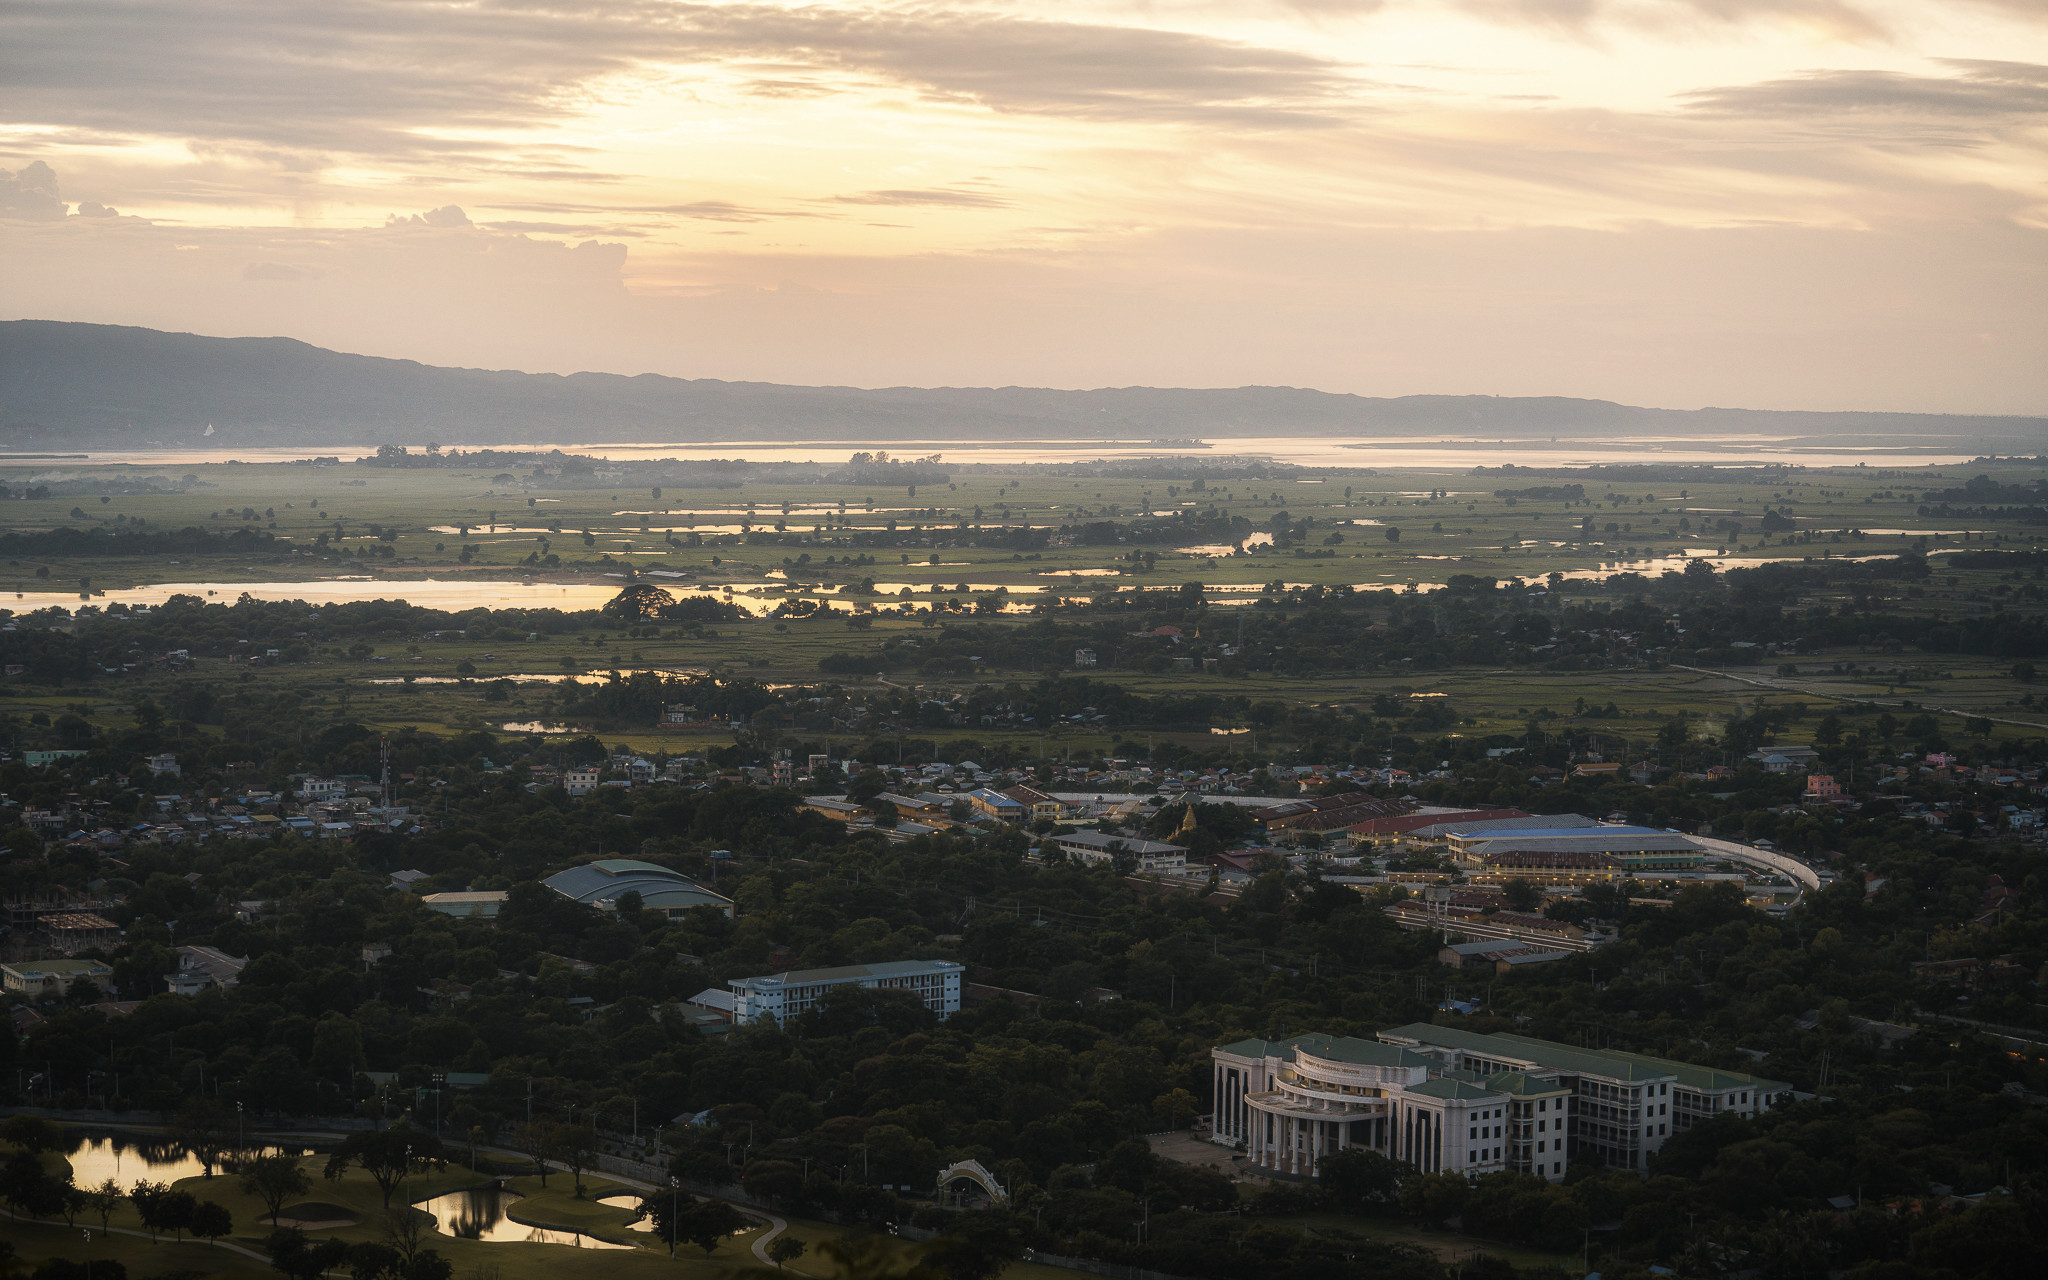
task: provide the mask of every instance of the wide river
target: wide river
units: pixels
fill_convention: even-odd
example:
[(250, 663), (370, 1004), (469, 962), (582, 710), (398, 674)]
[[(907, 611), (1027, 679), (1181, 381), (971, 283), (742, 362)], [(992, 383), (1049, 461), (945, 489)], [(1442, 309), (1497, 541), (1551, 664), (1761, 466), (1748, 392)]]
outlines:
[[(1551, 442), (1450, 437), (1394, 437), (1300, 436), (1206, 437), (1197, 442), (1086, 440), (993, 441), (957, 440), (887, 442), (888, 451), (903, 458), (937, 453), (950, 463), (1061, 463), (1163, 456), (1255, 456), (1311, 467), (1467, 469), (1476, 465), (1575, 466), (1608, 463), (1704, 463), (1773, 462), (1814, 467), (1854, 465), (1919, 466), (1968, 462), (1974, 454), (1916, 446), (1917, 438), (1864, 437), (1863, 442), (1817, 445), (1812, 437), (1719, 435), (1699, 437), (1560, 438)], [(467, 450), (489, 447), (536, 454), (553, 448), (620, 461), (643, 459), (742, 459), (758, 462), (843, 462), (851, 452), (876, 448), (873, 441), (727, 442), (462, 445)], [(272, 447), (206, 446), (15, 456), (0, 454), (0, 465), (94, 465), (179, 466), (231, 462), (264, 463), (327, 456), (351, 460), (374, 450), (357, 444)]]

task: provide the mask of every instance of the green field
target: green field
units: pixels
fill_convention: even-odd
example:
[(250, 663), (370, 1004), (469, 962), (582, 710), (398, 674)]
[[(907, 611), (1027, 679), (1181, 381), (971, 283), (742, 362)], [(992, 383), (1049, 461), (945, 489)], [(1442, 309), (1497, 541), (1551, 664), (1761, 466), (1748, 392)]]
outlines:
[[(1048, 549), (1031, 558), (991, 549), (880, 553), (856, 574), (928, 592), (930, 585), (1001, 584), (1013, 594), (1083, 596), (1102, 584), (1255, 587), (1272, 581), (1400, 587), (1462, 572), (1532, 579), (1657, 562), (1682, 550), (1764, 558), (1880, 554), (1914, 544), (2039, 546), (2040, 527), (1993, 519), (1943, 519), (1916, 515), (1920, 491), (1960, 486), (1976, 474), (2010, 482), (2037, 476), (2037, 465), (2004, 462), (1909, 469), (1771, 470), (1769, 479), (1727, 468), (1732, 478), (1630, 483), (1625, 495), (1598, 478), (1475, 476), (1465, 467), (1436, 470), (1317, 469), (1270, 480), (1228, 480), (1195, 495), (1152, 479), (1059, 477), (1048, 467), (981, 465), (953, 468), (947, 484), (909, 495), (844, 484), (747, 484), (739, 488), (628, 488), (622, 483), (575, 487), (497, 482), (487, 470), (227, 464), (0, 468), (0, 480), (16, 490), (49, 483), (53, 496), (8, 502), (4, 529), (119, 527), (140, 519), (148, 529), (259, 527), (306, 547), (341, 524), (340, 551), (183, 564), (57, 561), (8, 563), (0, 583), (30, 606), (76, 600), (81, 578), (95, 591), (174, 581), (287, 581), (360, 570), (395, 576), (506, 575), (546, 541), (563, 563), (545, 578), (587, 583), (601, 560), (692, 573), (694, 581), (757, 582), (803, 549), (749, 544), (737, 533), (710, 531), (751, 517), (755, 529), (816, 537), (800, 579), (818, 579), (833, 531), (917, 525), (929, 529), (1065, 524), (1216, 506), (1266, 527), (1279, 510), (1315, 521), (1306, 556), (1260, 550), (1211, 557), (1162, 547), (1148, 569), (1109, 548)], [(1586, 489), (1581, 503), (1495, 497), (1499, 490), (1574, 483)], [(1764, 507), (1790, 509), (1799, 528), (1775, 535), (1758, 528)], [(662, 535), (696, 529), (706, 545), (669, 549)], [(1708, 527), (1733, 511), (1743, 528), (1732, 536)], [(659, 476), (657, 464), (633, 463), (636, 476)], [(1058, 576), (1078, 571), (1102, 575), (1102, 582)], [(355, 555), (387, 546), (391, 557)]]
[[(625, 1189), (603, 1178), (585, 1176), (586, 1199), (573, 1197), (568, 1174), (558, 1174), (543, 1191), (537, 1178), (514, 1179), (512, 1189), (524, 1195), (513, 1212), (518, 1221), (582, 1232), (635, 1248), (603, 1252), (603, 1266), (618, 1276), (711, 1276), (758, 1267), (751, 1244), (764, 1228), (757, 1226), (723, 1241), (712, 1255), (687, 1245), (674, 1260), (651, 1233), (626, 1230), (629, 1211), (595, 1202), (597, 1197)], [(46, 1257), (120, 1259), (135, 1279), (186, 1270), (239, 1277), (277, 1274), (266, 1263), (226, 1248), (165, 1236), (156, 1242), (129, 1233), (144, 1230), (131, 1205), (124, 1202), (109, 1221), (116, 1233), (103, 1235), (96, 1215), (87, 1214), (70, 1228), (59, 1218), (42, 1223), (19, 1217), (0, 1224), (0, 1232), (32, 1266)], [(436, 1232), (424, 1211), (399, 1209), (394, 1195), (394, 1213), (410, 1213), (422, 1228), (420, 1244), (438, 1251), (453, 1264), (457, 1275), (477, 1275), (492, 1267), (505, 1280), (545, 1277), (588, 1266), (595, 1260), (592, 1251), (566, 1245), (460, 1239)], [(344, 1208), (356, 1219), (355, 1225), (309, 1231), (314, 1238), (353, 1241), (385, 1241), (387, 1216), (374, 1181), (354, 1168), (335, 1181), (323, 1178), (324, 1158), (316, 1156), (302, 1162), (313, 1188), (301, 1199)], [(241, 1190), (238, 1178), (224, 1173), (180, 1180), (175, 1186), (231, 1210), (236, 1229), (220, 1243), (261, 1253), (269, 1228), (262, 1202)], [(409, 1179), (403, 1195), (414, 1202), (482, 1181), (459, 1167)]]
[[(1443, 470), (1298, 470), (1270, 479), (1222, 479), (1199, 493), (1155, 479), (1069, 476), (1027, 464), (953, 467), (946, 482), (909, 493), (836, 483), (759, 483), (699, 489), (643, 485), (660, 464), (630, 463), (615, 476), (516, 480), (501, 470), (265, 465), (7, 467), (0, 479), (14, 493), (50, 484), (49, 496), (13, 499), (0, 508), (0, 534), (59, 528), (261, 530), (292, 540), (295, 551), (179, 557), (117, 556), (7, 562), (0, 570), (14, 612), (115, 602), (125, 588), (204, 582), (225, 602), (245, 585), (369, 576), (373, 593), (432, 605), (448, 584), (529, 581), (581, 589), (591, 604), (649, 570), (665, 588), (726, 590), (758, 616), (791, 599), (821, 601), (833, 614), (697, 626), (651, 626), (553, 638), (392, 637), (355, 658), (332, 647), (239, 678), (292, 686), (306, 702), (380, 726), (452, 731), (548, 721), (554, 694), (543, 682), (518, 683), (503, 702), (485, 702), (482, 681), (640, 669), (701, 670), (780, 683), (816, 680), (821, 657), (918, 636), (976, 606), (1008, 609), (975, 620), (1023, 623), (1031, 610), (1108, 591), (1202, 582), (1215, 602), (1248, 606), (1268, 585), (1402, 589), (1465, 574), (1546, 583), (1566, 599), (1600, 590), (1594, 578), (1619, 570), (1665, 573), (1681, 552), (1721, 553), (1719, 565), (1928, 550), (1937, 574), (1886, 605), (1964, 619), (2039, 599), (2042, 585), (1987, 570), (1943, 571), (1943, 555), (1962, 549), (2039, 547), (2043, 526), (2023, 523), (2025, 508), (1996, 508), (1998, 520), (1920, 517), (1921, 493), (1960, 486), (1977, 474), (2012, 484), (2037, 476), (2033, 464), (2006, 462), (1907, 469), (1684, 469), (1666, 482)], [(1795, 676), (1764, 664), (1717, 674), (1676, 670), (1562, 672), (1461, 669), (1348, 678), (1101, 672), (1134, 691), (1221, 691), (1293, 703), (1346, 703), (1386, 693), (1443, 693), (1454, 699), (1466, 734), (1518, 731), (1539, 711), (1569, 720), (1580, 701), (1618, 714), (1596, 727), (1622, 737), (1643, 736), (1682, 705), (1711, 718), (1767, 698), (1820, 706), (1841, 698), (1996, 717), (2000, 733), (2035, 733), (2048, 724), (2007, 662), (1889, 653), (1870, 647), (1801, 656)], [(1313, 524), (1286, 552), (1248, 542), (1241, 552), (1207, 556), (1164, 546), (1052, 546), (1026, 553), (979, 547), (861, 549), (846, 544), (896, 521), (900, 535), (964, 542), (959, 526), (1058, 525), (1212, 506), (1266, 528), (1280, 511)], [(1047, 674), (986, 667), (956, 674), (889, 677), (936, 693)], [(730, 741), (722, 730), (613, 734), (636, 750), (676, 752)], [(1109, 736), (1072, 728), (1025, 735), (1027, 754), (1110, 748)], [(56, 710), (80, 700), (77, 692), (15, 683), (0, 698), (9, 711)], [(151, 686), (143, 676), (96, 700), (93, 717), (118, 722), (128, 700)], [(1498, 489), (1582, 484), (1583, 501), (1501, 498)], [(1791, 511), (1795, 529), (1768, 534), (1758, 526), (1764, 509)], [(1203, 625), (1227, 637), (1235, 609), (1220, 609)], [(875, 614), (869, 631), (850, 633), (845, 621), (855, 610)], [(1712, 529), (1726, 512), (1741, 512), (1739, 533)], [(711, 531), (751, 517), (754, 535)], [(546, 545), (555, 568), (521, 563)], [(1822, 595), (1804, 604), (1839, 606), (1847, 597)], [(845, 591), (871, 579), (876, 595)]]

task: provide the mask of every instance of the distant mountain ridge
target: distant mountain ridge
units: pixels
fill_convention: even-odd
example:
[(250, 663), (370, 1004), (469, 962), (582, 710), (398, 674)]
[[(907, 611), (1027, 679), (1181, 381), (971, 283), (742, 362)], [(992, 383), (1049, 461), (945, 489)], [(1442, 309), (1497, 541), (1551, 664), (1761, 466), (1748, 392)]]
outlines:
[(449, 445), (804, 440), (898, 441), (974, 438), (1138, 440), (1198, 436), (1488, 436), (1525, 441), (1567, 436), (1767, 434), (1840, 444), (1846, 436), (1994, 452), (2048, 451), (2048, 418), (1861, 412), (1800, 412), (1733, 409), (1667, 410), (1572, 398), (1431, 395), (1377, 398), (1284, 387), (1193, 389), (1131, 387), (1077, 391), (1034, 388), (851, 388), (589, 373), (562, 375), (452, 368), (334, 352), (289, 338), (219, 338), (98, 324), (24, 320), (0, 322), (0, 448), (120, 444), (367, 445), (435, 440)]

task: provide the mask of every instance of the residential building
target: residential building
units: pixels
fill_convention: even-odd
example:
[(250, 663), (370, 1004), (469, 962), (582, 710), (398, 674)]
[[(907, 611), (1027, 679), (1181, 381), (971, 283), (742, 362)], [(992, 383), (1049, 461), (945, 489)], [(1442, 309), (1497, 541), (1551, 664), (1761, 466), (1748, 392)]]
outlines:
[(147, 757), (145, 763), (152, 776), (180, 776), (181, 772), (176, 756), (170, 753), (162, 753)]
[(867, 816), (867, 810), (862, 806), (839, 798), (820, 796), (809, 796), (804, 799), (801, 809), (841, 822), (849, 822)]
[(1247, 1040), (1212, 1049), (1215, 1105), (1211, 1138), (1242, 1147), (1254, 1165), (1284, 1175), (1314, 1177), (1320, 1158), (1334, 1151), (1361, 1146), (1429, 1172), (1455, 1171), (1471, 1177), (1510, 1170), (1562, 1181), (1574, 1159), (1639, 1171), (1669, 1136), (1714, 1113), (1753, 1115), (1790, 1097), (1789, 1084), (1621, 1052), (1584, 1050), (1513, 1035), (1472, 1033), (1423, 1023), (1381, 1031), (1375, 1040), (1312, 1034), (1281, 1041)]
[(676, 871), (651, 863), (627, 859), (606, 859), (567, 869), (541, 882), (548, 888), (565, 897), (603, 911), (615, 911), (620, 898), (630, 892), (639, 894), (643, 910), (659, 912), (672, 920), (682, 918), (691, 908), (710, 907), (729, 917), (733, 914), (733, 901), (698, 884)]
[(195, 996), (209, 987), (232, 988), (238, 984), (240, 973), (248, 962), (248, 957), (234, 957), (214, 947), (202, 946), (182, 946), (177, 948), (178, 967), (176, 972), (164, 975), (170, 994)]
[(1033, 787), (1020, 785), (1004, 790), (1002, 794), (1026, 808), (1029, 818), (1034, 821), (1043, 819), (1057, 821), (1069, 815), (1069, 808), (1062, 801)]
[(111, 976), (111, 967), (98, 960), (48, 959), (23, 961), (0, 965), (0, 985), (5, 991), (32, 997), (66, 994), (74, 982), (84, 978), (102, 986)]
[(1276, 833), (1284, 831), (1319, 832), (1345, 829), (1372, 819), (1398, 815), (1410, 807), (1399, 802), (1382, 800), (1366, 792), (1353, 792), (1292, 801), (1253, 810), (1251, 816), (1267, 832)]
[(1440, 962), (1450, 968), (1491, 967), (1497, 973), (1504, 973), (1532, 965), (1565, 959), (1571, 952), (1514, 940), (1494, 939), (1445, 944), (1437, 954)]
[(1025, 820), (1029, 813), (1028, 807), (999, 791), (987, 788), (979, 788), (968, 793), (967, 798), (974, 811), (982, 816), (1005, 821), (1020, 822)]
[(1820, 760), (1818, 751), (1810, 746), (1780, 744), (1762, 746), (1749, 754), (1748, 759), (1763, 764), (1768, 772), (1793, 772), (1810, 770)]
[(734, 991), (713, 987), (701, 991), (683, 1003), (691, 1009), (716, 1015), (721, 1022), (732, 1023), (736, 1007)]
[(563, 777), (563, 786), (571, 797), (586, 795), (598, 787), (601, 770), (595, 767), (565, 770)]
[(1830, 775), (1820, 774), (1808, 774), (1805, 796), (1807, 800), (1832, 801), (1842, 798), (1843, 790), (1838, 781)]
[(914, 795), (894, 792), (882, 792), (875, 799), (879, 801), (886, 801), (895, 806), (899, 818), (937, 825), (950, 824), (950, 807), (959, 798), (955, 795), (933, 792), (919, 792)]
[(1187, 848), (1133, 836), (1115, 835), (1098, 831), (1084, 830), (1061, 834), (1053, 837), (1057, 846), (1075, 860), (1088, 864), (1111, 863), (1120, 851), (1135, 860), (1135, 869), (1142, 873), (1178, 873), (1187, 870)]
[(766, 1016), (779, 1024), (810, 1010), (829, 991), (843, 986), (908, 990), (942, 1019), (959, 1010), (965, 967), (953, 961), (932, 960), (928, 961), (903, 961), (799, 971), (730, 980), (734, 998), (733, 1021), (745, 1025)]
[(430, 910), (456, 918), (495, 919), (509, 896), (508, 891), (455, 891), (425, 895), (420, 901)]

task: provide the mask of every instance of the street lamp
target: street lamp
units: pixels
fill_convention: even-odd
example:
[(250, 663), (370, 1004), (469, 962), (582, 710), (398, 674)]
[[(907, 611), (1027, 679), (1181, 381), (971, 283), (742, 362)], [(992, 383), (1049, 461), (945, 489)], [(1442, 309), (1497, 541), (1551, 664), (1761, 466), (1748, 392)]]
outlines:
[(671, 1259), (675, 1257), (677, 1237), (679, 1233), (678, 1209), (680, 1180), (672, 1175), (669, 1180), (672, 1191), (671, 1216), (668, 1223), (669, 1248)]

